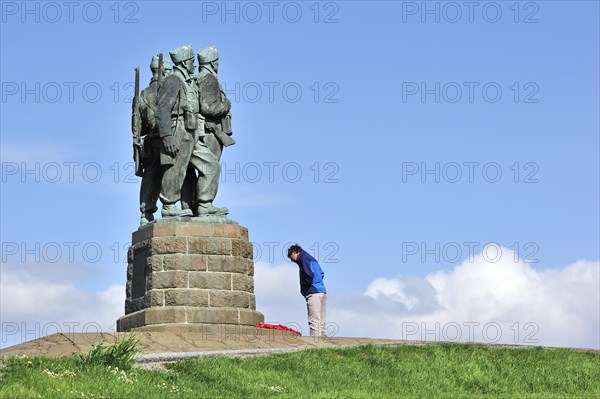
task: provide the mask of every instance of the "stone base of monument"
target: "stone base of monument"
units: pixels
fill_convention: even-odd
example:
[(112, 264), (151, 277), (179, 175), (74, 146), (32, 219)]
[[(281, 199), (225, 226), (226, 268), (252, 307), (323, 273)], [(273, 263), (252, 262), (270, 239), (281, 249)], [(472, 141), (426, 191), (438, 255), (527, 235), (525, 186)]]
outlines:
[[(169, 323), (165, 324), (155, 324), (138, 327), (133, 330), (137, 333), (171, 333), (176, 334), (180, 333), (196, 335), (211, 336), (220, 337), (237, 335), (241, 337), (247, 336), (252, 337), (268, 334), (272, 331), (278, 331), (254, 327), (250, 325), (230, 324), (198, 323)], [(297, 335), (295, 333), (287, 331), (281, 333)]]
[(206, 218), (169, 218), (156, 221), (133, 233), (128, 255), (125, 315), (117, 321), (117, 331), (145, 330), (163, 331), (167, 328), (200, 332), (211, 326), (253, 326), (264, 321), (264, 315), (256, 310), (254, 291), (254, 278), (253, 249), (248, 237), (248, 229), (224, 217)]
[[(261, 354), (272, 353), (282, 350), (293, 350), (315, 348), (329, 348), (371, 344), (426, 344), (426, 342), (393, 340), (385, 339), (329, 337), (323, 338), (302, 336), (286, 331), (270, 330), (250, 327), (226, 325), (220, 333), (213, 329), (204, 333), (190, 334), (178, 334), (173, 330), (163, 332), (157, 331), (136, 331), (135, 336), (139, 341), (140, 354), (136, 358), (137, 362), (142, 363), (154, 361), (169, 361), (212, 354)], [(130, 337), (130, 333), (98, 332), (77, 333), (67, 332), (49, 335), (0, 350), (0, 360), (13, 356), (49, 356), (54, 357), (71, 356), (75, 354), (86, 354), (92, 346), (102, 342), (110, 343)], [(238, 329), (249, 333), (243, 334), (235, 333)], [(211, 328), (218, 328), (214, 324)]]

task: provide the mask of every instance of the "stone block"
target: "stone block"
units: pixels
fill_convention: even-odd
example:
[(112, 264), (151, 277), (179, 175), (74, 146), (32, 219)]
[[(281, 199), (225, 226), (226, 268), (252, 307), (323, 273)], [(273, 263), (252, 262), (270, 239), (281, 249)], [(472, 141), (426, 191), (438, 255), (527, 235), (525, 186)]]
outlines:
[(188, 272), (184, 271), (164, 271), (162, 272), (157, 272), (153, 273), (148, 276), (148, 285), (147, 290), (155, 289), (176, 288), (188, 288)]
[(244, 274), (232, 273), (232, 290), (235, 290), (249, 292), (254, 292), (254, 281), (253, 277)]
[(168, 255), (163, 255), (163, 261), (162, 266), (164, 271), (182, 270), (182, 265), (184, 260), (185, 254), (170, 254)]
[(208, 290), (181, 288), (174, 289), (168, 289), (164, 290), (164, 306), (183, 306), (204, 307), (208, 307)]
[(226, 307), (245, 308), (249, 308), (250, 304), (250, 294), (246, 292), (238, 291), (214, 290), (209, 290), (209, 307)]
[(209, 308), (186, 307), (185, 309), (187, 322), (190, 323), (207, 323), (209, 318), (208, 315)]
[(192, 254), (215, 255), (231, 255), (231, 240), (228, 238), (188, 237), (188, 253)]
[(243, 243), (244, 254), (243, 256), (248, 259), (252, 260), (253, 259), (254, 249), (252, 243), (245, 241)]
[(207, 267), (207, 259), (206, 255), (190, 254), (170, 254), (163, 256), (163, 262), (162, 266), (165, 271), (170, 270), (198, 271), (206, 271)]
[(152, 227), (153, 231), (152, 232), (152, 237), (168, 237), (177, 235), (177, 226), (179, 223), (174, 222), (170, 223), (159, 223), (161, 224), (155, 223)]
[(197, 237), (212, 237), (213, 224), (205, 223), (176, 223), (176, 234), (180, 236)]
[(134, 254), (134, 250), (132, 246), (129, 246), (127, 252), (127, 260), (128, 264), (133, 262)]
[(235, 238), (231, 240), (232, 251), (231, 252), (233, 256), (240, 256), (244, 258), (251, 259), (253, 258), (253, 249), (252, 244), (245, 240), (241, 239), (235, 239)]
[(246, 274), (249, 276), (254, 276), (254, 263), (252, 260), (248, 259), (246, 259), (245, 266)]
[(151, 255), (174, 254), (187, 252), (187, 242), (186, 237), (154, 237), (150, 240), (151, 250)]
[(147, 303), (149, 307), (161, 306), (165, 306), (164, 291), (162, 290), (158, 290), (154, 289), (147, 292), (146, 296), (147, 298)]
[(145, 310), (142, 310), (123, 316), (117, 320), (117, 332), (123, 332), (131, 330), (131, 329), (143, 326), (145, 323)]
[(199, 254), (203, 255), (208, 254), (208, 247), (210, 239), (206, 238), (198, 237), (187, 237), (188, 245), (188, 254)]
[(193, 272), (189, 272), (189, 288), (211, 289), (230, 290), (232, 289), (232, 280), (231, 273), (213, 272), (195, 272), (191, 271)]
[(144, 310), (145, 314), (144, 321), (146, 325), (151, 324), (178, 323), (185, 323), (186, 319), (185, 308), (183, 307), (159, 307), (149, 308)]
[(148, 270), (152, 272), (162, 271), (163, 269), (163, 256), (161, 255), (155, 255), (153, 256), (149, 256), (147, 259)]
[(188, 323), (229, 324), (238, 324), (239, 318), (239, 314), (238, 309), (232, 308), (193, 308), (187, 307), (185, 309)]
[(239, 320), (239, 314), (238, 309), (234, 308), (207, 308), (207, 323), (228, 324), (238, 324)]
[(132, 262), (128, 262), (127, 270), (126, 274), (127, 278), (127, 281), (131, 281), (133, 274), (133, 260)]
[(244, 239), (244, 240), (249, 242), (249, 236), (248, 229), (246, 227), (242, 226), (240, 226), (241, 230), (240, 238)]
[(191, 254), (187, 254), (184, 258), (181, 266), (182, 270), (193, 271), (207, 271), (207, 255)]
[(207, 258), (207, 270), (210, 271), (221, 272), (244, 273), (246, 272), (247, 266), (246, 261), (241, 257), (209, 255)]
[(212, 236), (217, 237), (221, 237), (238, 238), (248, 240), (248, 234), (247, 229), (237, 224), (214, 224), (212, 227)]
[(264, 315), (261, 313), (254, 310), (242, 309), (238, 309), (239, 313), (239, 324), (244, 325), (249, 325), (254, 326), (257, 324), (264, 322)]

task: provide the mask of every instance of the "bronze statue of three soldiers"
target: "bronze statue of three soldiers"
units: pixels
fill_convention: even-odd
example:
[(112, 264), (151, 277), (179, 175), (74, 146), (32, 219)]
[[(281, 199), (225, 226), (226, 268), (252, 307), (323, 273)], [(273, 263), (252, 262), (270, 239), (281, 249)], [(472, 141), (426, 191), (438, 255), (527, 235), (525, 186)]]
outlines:
[[(220, 160), (223, 148), (236, 143), (232, 138), (230, 103), (217, 78), (219, 59), (216, 47), (211, 46), (202, 50), (197, 54), (199, 65), (198, 76), (193, 76), (195, 55), (191, 46), (182, 46), (170, 52), (173, 66), (160, 55), (153, 57), (150, 66), (152, 77), (149, 86), (139, 93), (139, 69), (136, 68), (135, 94), (133, 102), (132, 125), (136, 174), (142, 177), (140, 192), (141, 227), (154, 221), (158, 198), (162, 203), (161, 217), (194, 217), (224, 216), (228, 214), (227, 208), (220, 208), (213, 205), (218, 189), (220, 173)], [(175, 206), (179, 200), (181, 208)]]

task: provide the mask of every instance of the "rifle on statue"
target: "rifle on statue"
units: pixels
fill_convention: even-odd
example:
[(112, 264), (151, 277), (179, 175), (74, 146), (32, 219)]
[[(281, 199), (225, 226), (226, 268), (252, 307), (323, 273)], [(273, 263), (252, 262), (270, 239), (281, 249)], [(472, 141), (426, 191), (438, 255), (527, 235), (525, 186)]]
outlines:
[(161, 53), (159, 53), (158, 58), (159, 56), (158, 73), (158, 77), (157, 82), (159, 86), (162, 82), (163, 77), (163, 73), (164, 67), (163, 68), (164, 63), (163, 58), (163, 54)]
[(141, 118), (139, 106), (139, 67), (135, 67), (135, 78), (134, 95), (132, 103), (132, 124), (133, 146), (133, 157), (135, 169), (135, 175), (141, 177), (143, 176), (143, 168), (141, 162), (141, 151), (142, 147), (141, 136)]

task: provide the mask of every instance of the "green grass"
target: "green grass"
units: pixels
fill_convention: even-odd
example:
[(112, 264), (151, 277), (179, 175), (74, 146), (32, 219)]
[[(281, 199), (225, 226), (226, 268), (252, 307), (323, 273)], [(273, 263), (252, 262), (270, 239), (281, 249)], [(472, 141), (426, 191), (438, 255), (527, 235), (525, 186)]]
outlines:
[(600, 353), (560, 349), (526, 348), (504, 348), (467, 344), (434, 344), (425, 346), (407, 346), (385, 347), (369, 345), (344, 349), (320, 349), (242, 359), (222, 357), (187, 360), (168, 365), (168, 372), (135, 369), (127, 371), (104, 365), (83, 362), (75, 358), (54, 359), (42, 357), (27, 359), (8, 359), (0, 371), (0, 398), (167, 398), (422, 398), (600, 398)]
[(109, 346), (106, 341), (102, 341), (97, 344), (92, 346), (87, 354), (78, 354), (78, 358), (79, 362), (85, 365), (95, 365), (110, 366), (125, 371), (129, 371), (135, 362), (134, 358), (139, 351), (138, 347), (140, 340), (133, 335), (135, 334), (131, 334)]

